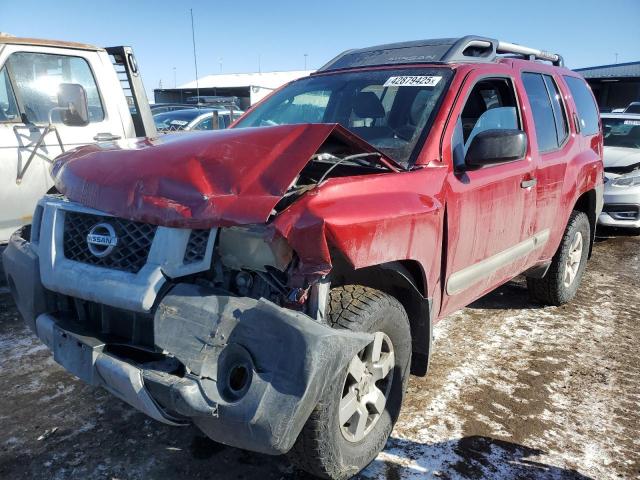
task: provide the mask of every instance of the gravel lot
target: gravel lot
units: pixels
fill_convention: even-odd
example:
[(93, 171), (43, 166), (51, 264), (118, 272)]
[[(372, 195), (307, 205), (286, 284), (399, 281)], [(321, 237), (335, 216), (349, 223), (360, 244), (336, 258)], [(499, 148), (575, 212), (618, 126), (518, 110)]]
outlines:
[[(529, 304), (523, 283), (513, 281), (435, 326), (436, 348), (428, 378), (412, 378), (402, 416), (384, 452), (360, 475), (360, 479), (486, 478), (544, 478), (640, 478), (640, 237), (620, 237), (598, 241), (578, 296), (571, 305), (555, 308)], [(0, 295), (0, 478), (67, 479), (172, 479), (195, 478), (236, 479), (301, 479), (307, 477), (293, 470), (285, 460), (236, 450), (202, 439), (192, 428), (170, 428), (154, 422), (102, 391), (83, 385), (56, 365), (48, 351), (22, 324), (7, 292)]]

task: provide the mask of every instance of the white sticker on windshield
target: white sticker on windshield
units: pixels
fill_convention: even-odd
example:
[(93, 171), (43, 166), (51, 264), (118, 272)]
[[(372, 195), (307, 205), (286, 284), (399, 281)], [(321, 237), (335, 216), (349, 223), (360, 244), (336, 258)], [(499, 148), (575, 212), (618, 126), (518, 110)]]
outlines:
[(188, 124), (189, 122), (181, 120), (173, 120), (169, 123), (172, 125), (183, 126)]
[(640, 120), (625, 120), (624, 123), (624, 125), (629, 125), (640, 126)]
[(406, 86), (412, 86), (410, 87), (420, 86), (433, 87), (437, 85), (442, 78), (441, 76), (395, 76), (390, 78), (382, 85), (385, 87), (399, 86), (397, 87)]

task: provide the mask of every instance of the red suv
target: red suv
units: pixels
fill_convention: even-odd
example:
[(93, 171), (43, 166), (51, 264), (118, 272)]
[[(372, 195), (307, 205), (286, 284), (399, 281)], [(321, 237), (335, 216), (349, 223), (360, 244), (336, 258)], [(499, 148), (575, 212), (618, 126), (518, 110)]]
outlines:
[(344, 52), (312, 75), (286, 85), (249, 111), (230, 130), (83, 146), (58, 158), (52, 171), (60, 194), (41, 199), (32, 226), (15, 233), (3, 257), (8, 280), (21, 314), (64, 367), (85, 381), (102, 387), (161, 422), (176, 425), (195, 424), (212, 439), (241, 448), (272, 454), (288, 454), (298, 466), (322, 478), (347, 478), (366, 466), (381, 451), (398, 417), (409, 373), (424, 375), (427, 371), (434, 322), (523, 273), (534, 300), (558, 306), (574, 298), (593, 244), (595, 223), (602, 206), (602, 137), (595, 101), (584, 79), (563, 67), (561, 56), (477, 36), (387, 45)]

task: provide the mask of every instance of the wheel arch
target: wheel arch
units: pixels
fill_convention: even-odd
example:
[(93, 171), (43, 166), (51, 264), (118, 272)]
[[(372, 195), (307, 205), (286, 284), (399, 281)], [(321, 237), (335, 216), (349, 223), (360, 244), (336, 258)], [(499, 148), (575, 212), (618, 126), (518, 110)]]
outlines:
[(420, 376), (425, 376), (427, 372), (432, 344), (433, 311), (431, 299), (425, 296), (427, 287), (423, 269), (421, 264), (414, 260), (400, 260), (354, 269), (345, 258), (338, 254), (334, 254), (332, 259), (333, 267), (330, 277), (332, 287), (350, 284), (357, 284), (377, 289), (390, 295), (397, 299), (404, 307), (409, 319), (412, 338), (412, 358), (411, 373)]
[(588, 258), (591, 258), (592, 251), (595, 238), (595, 234), (597, 219), (597, 193), (595, 189), (591, 189), (582, 193), (577, 199), (572, 210), (575, 211), (579, 211), (585, 213), (588, 217), (591, 230), (591, 234), (589, 244), (589, 251)]

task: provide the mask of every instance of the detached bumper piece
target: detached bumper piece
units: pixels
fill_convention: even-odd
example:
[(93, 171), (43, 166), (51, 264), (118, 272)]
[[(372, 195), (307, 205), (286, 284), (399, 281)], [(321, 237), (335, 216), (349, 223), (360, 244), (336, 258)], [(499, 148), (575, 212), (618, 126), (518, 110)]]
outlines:
[(324, 389), (332, 382), (340, 380), (350, 359), (373, 339), (371, 335), (332, 329), (301, 313), (279, 307), (269, 301), (230, 296), (195, 284), (176, 284), (156, 304), (153, 320), (154, 348), (143, 348), (91, 330), (77, 318), (69, 318), (57, 310), (55, 295), (43, 288), (39, 281), (37, 253), (21, 235), (15, 235), (3, 256), (6, 273), (21, 314), (43, 342), (53, 351), (54, 359), (70, 372), (89, 384), (100, 386), (154, 419), (170, 425), (195, 424), (213, 440), (236, 447), (268, 454), (283, 454), (291, 448)]

